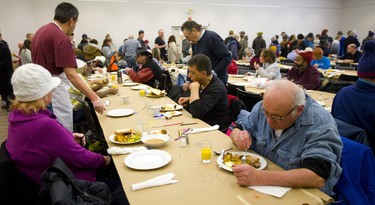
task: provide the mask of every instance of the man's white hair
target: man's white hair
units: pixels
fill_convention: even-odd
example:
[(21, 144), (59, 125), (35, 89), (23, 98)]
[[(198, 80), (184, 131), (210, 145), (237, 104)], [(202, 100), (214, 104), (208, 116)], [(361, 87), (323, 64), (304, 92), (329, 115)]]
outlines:
[(301, 86), (297, 85), (290, 81), (286, 80), (274, 80), (268, 85), (266, 89), (265, 94), (266, 95), (268, 91), (269, 90), (273, 88), (277, 88), (277, 90), (284, 90), (286, 89), (291, 91), (288, 93), (292, 99), (295, 105), (302, 106), (300, 105), (305, 105), (306, 101), (305, 93), (303, 88)]

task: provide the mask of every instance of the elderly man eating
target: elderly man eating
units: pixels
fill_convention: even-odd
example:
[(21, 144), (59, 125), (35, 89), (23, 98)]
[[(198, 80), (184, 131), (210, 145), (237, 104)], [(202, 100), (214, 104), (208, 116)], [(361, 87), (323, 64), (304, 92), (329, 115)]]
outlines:
[(258, 185), (273, 185), (291, 187), (310, 187), (319, 188), (327, 194), (333, 196), (332, 188), (337, 182), (342, 170), (339, 164), (343, 145), (339, 136), (335, 122), (331, 115), (308, 95), (304, 93), (303, 89), (292, 82), (285, 80), (279, 80), (271, 83), (264, 95), (263, 101), (256, 104), (250, 113), (238, 119), (235, 127), (230, 136), (233, 142), (237, 145), (239, 149), (246, 150), (250, 148), (285, 169), (285, 171), (278, 171), (258, 170), (248, 165), (234, 165), (233, 170), (238, 184), (243, 186)]

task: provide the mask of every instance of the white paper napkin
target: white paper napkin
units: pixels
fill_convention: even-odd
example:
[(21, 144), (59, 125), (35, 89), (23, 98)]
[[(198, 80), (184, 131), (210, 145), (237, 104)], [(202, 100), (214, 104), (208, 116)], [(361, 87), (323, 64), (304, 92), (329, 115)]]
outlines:
[(116, 155), (127, 154), (134, 153), (134, 152), (147, 150), (147, 148), (143, 146), (139, 146), (141, 147), (129, 148), (112, 147), (111, 147), (107, 149), (108, 154), (112, 155)]
[(272, 186), (249, 186), (248, 188), (254, 189), (255, 190), (259, 192), (274, 196), (280, 198), (285, 194), (291, 189), (290, 187)]
[(198, 133), (203, 132), (218, 130), (219, 129), (219, 125), (214, 125), (214, 126), (203, 128), (195, 128), (190, 130), (189, 133), (190, 134)]
[(146, 181), (134, 184), (131, 187), (132, 191), (134, 191), (151, 187), (159, 186), (164, 185), (176, 183), (178, 182), (177, 180), (173, 180), (173, 179), (175, 176), (175, 174), (173, 173), (168, 173), (148, 180)]

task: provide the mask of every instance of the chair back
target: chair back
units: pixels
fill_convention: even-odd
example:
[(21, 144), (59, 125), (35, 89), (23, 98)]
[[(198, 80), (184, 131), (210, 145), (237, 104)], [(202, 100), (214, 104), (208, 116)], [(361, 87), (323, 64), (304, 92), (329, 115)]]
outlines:
[(0, 153), (0, 204), (5, 205), (16, 205), (20, 204), (25, 205), (33, 205), (37, 204), (37, 199), (39, 190), (39, 186), (30, 180), (27, 176), (20, 172), (14, 163), (10, 158), (5, 146), (6, 145), (6, 141), (1, 144)]
[(230, 123), (236, 121), (238, 116), (241, 111), (241, 110), (246, 109), (244, 102), (236, 97), (232, 98), (234, 97), (230, 95), (228, 95), (229, 113), (229, 118), (228, 123)]
[(262, 100), (262, 96), (259, 94), (254, 93), (245, 91), (237, 88), (237, 92), (239, 99), (243, 101), (245, 105), (247, 111), (251, 112), (252, 109), (254, 105)]
[(238, 88), (242, 90), (245, 90), (245, 86), (241, 86), (229, 83), (228, 82), (226, 87), (227, 89), (227, 94), (228, 94), (235, 96), (239, 96), (237, 95), (237, 91), (236, 89)]
[(355, 70), (356, 67), (353, 66), (349, 63), (336, 63), (336, 69), (343, 70)]
[(358, 76), (349, 75), (345, 74), (341, 74), (338, 79), (338, 81), (351, 81), (356, 82), (358, 80)]
[(359, 143), (367, 146), (370, 147), (370, 144), (365, 130), (356, 126), (350, 124), (336, 118), (334, 118), (335, 121), (337, 125), (339, 134), (344, 137), (357, 142)]
[(343, 171), (338, 182), (335, 186), (334, 191), (336, 195), (336, 204), (343, 205), (371, 205), (375, 204), (375, 160), (372, 152), (370, 148), (348, 139), (344, 137), (341, 137), (343, 143), (343, 147), (341, 160), (340, 165)]

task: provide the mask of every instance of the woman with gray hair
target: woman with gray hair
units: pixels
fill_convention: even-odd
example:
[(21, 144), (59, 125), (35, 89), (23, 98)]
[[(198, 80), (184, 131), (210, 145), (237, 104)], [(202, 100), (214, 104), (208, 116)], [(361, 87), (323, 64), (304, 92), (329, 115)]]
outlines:
[(245, 54), (245, 55), (242, 59), (244, 62), (249, 63), (250, 63), (250, 62), (254, 55), (254, 50), (251, 48), (247, 48), (244, 50)]

